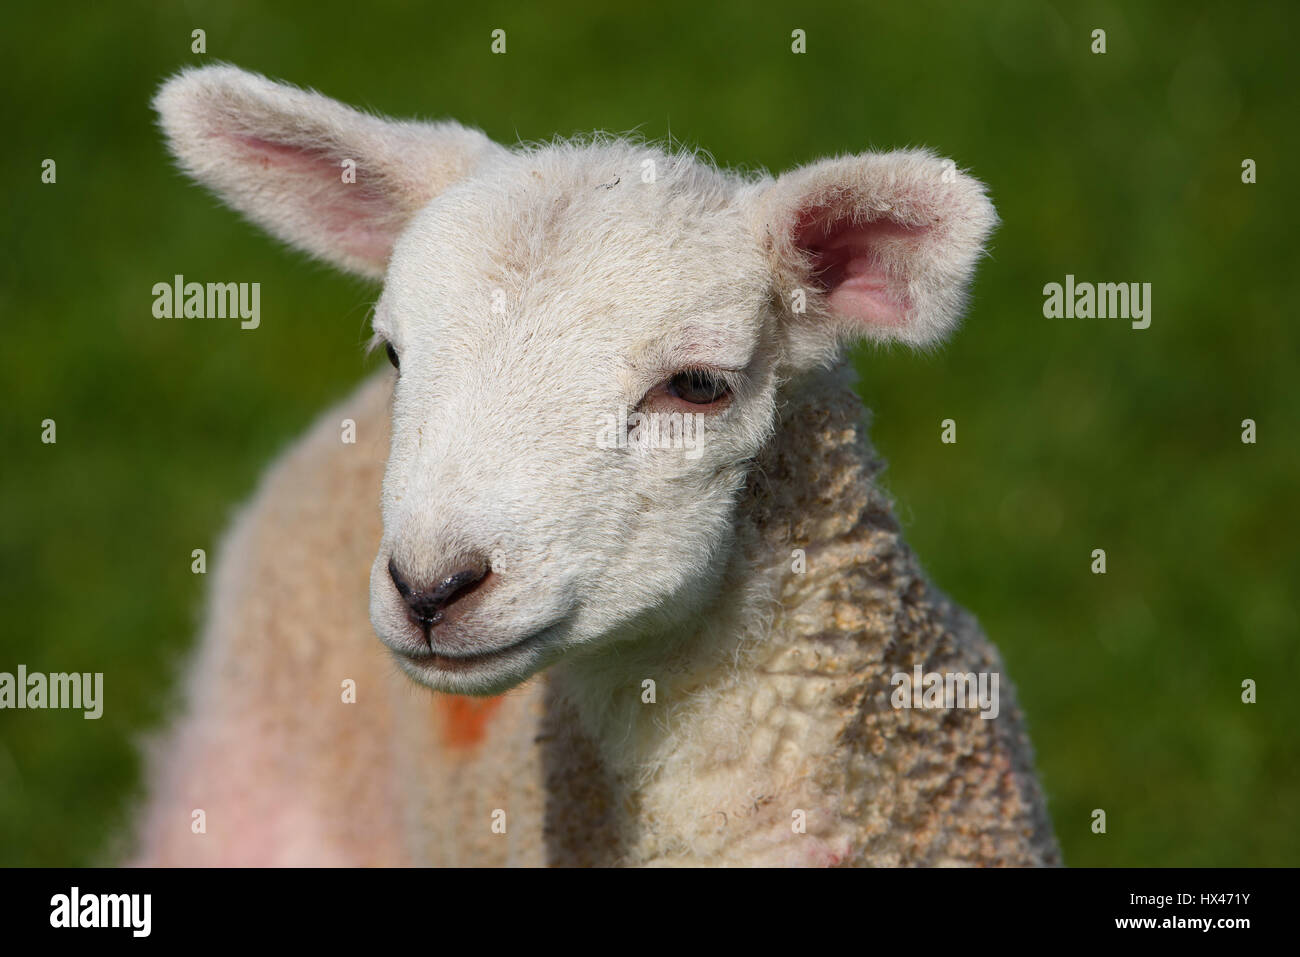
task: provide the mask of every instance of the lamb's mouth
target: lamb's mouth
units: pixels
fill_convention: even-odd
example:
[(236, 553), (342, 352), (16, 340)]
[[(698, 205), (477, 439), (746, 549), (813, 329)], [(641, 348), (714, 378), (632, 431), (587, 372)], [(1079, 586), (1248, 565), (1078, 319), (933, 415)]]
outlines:
[(424, 673), (432, 671), (463, 673), (518, 659), (520, 655), (534, 651), (543, 644), (547, 636), (553, 632), (555, 626), (549, 626), (510, 644), (481, 653), (449, 655), (429, 649), (418, 652), (391, 649), (402, 663)]

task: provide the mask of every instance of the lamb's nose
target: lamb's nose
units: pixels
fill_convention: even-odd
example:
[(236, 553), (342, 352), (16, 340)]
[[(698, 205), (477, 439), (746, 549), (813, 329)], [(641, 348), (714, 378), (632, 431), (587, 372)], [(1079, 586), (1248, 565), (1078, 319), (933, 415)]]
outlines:
[(398, 566), (394, 559), (390, 558), (387, 569), (397, 590), (409, 608), (413, 621), (426, 631), (443, 620), (453, 605), (478, 589), (490, 572), (487, 561), (476, 557), (456, 563), (461, 566), (449, 574), (437, 576), (428, 586), (417, 587)]

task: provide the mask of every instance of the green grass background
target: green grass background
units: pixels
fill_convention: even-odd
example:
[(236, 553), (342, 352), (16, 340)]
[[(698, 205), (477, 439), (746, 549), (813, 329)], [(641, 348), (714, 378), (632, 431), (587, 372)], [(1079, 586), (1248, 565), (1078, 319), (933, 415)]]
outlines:
[[(169, 716), (175, 665), (194, 638), (206, 580), (190, 573), (190, 549), (212, 546), (270, 457), (382, 359), (361, 354), (372, 287), (333, 274), (274, 244), (177, 174), (165, 156), (147, 104), (160, 79), (183, 65), (223, 59), (390, 114), (457, 117), (506, 143), (602, 128), (672, 136), (708, 148), (721, 163), (781, 170), (832, 153), (926, 144), (988, 181), (1004, 222), (981, 269), (967, 323), (947, 348), (931, 356), (864, 350), (857, 360), (907, 534), (936, 582), (981, 618), (1021, 692), (1066, 861), (1074, 865), (1300, 865), (1297, 661), (1296, 184), (1295, 4), (853, 3), (836, 8), (765, 2), (551, 3), (534, 8), (484, 1), (444, 9), (390, 2), (192, 3), (31, 4), (7, 10), (1, 44), (7, 141), (0, 157), (4, 185), (0, 448), (0, 671), (104, 671), (107, 710), (97, 723), (72, 712), (0, 712), (0, 864), (83, 864), (100, 859), (140, 786), (134, 739)], [(262, 327), (152, 319), (150, 287), (175, 275), (262, 282)], [(1152, 282), (1153, 325), (1140, 333), (1121, 321), (1043, 319), (1041, 286), (1069, 272), (1083, 280)], [(508, 54), (489, 55), (489, 32), (508, 30)], [(958, 444), (939, 443), (939, 421), (957, 419)], [(1107, 549), (1108, 574), (1090, 574), (1090, 551)], [(191, 29), (207, 30), (208, 55), (190, 53)], [(1258, 445), (1241, 444), (1240, 421), (1258, 421)], [(1258, 184), (1240, 183), (1242, 158), (1258, 161)], [(41, 419), (57, 420), (57, 445), (39, 442)], [(1107, 29), (1108, 53), (1090, 54), (1091, 30)], [(57, 159), (57, 185), (40, 184), (43, 158)], [(1242, 679), (1258, 681), (1258, 704), (1240, 703)], [(1090, 832), (1091, 809), (1107, 810), (1108, 834)], [(789, 52), (793, 28), (807, 30), (808, 53)]]

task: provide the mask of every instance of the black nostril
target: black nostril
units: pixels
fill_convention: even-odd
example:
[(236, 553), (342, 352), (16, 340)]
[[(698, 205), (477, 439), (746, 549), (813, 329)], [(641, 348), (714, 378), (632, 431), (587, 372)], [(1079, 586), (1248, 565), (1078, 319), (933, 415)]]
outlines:
[(408, 606), (416, 623), (426, 629), (441, 621), (445, 610), (475, 589), (483, 580), (490, 570), (486, 562), (479, 562), (460, 569), (438, 580), (428, 588), (416, 588), (397, 566), (394, 560), (390, 558), (388, 569), (396, 589)]
[(408, 581), (398, 568), (395, 562), (391, 557), (387, 566), (391, 578), (400, 595), (406, 600), (412, 593), (411, 587)]
[(443, 579), (426, 597), (426, 604), (439, 611), (453, 604), (466, 594), (486, 576), (486, 569), (474, 567), (460, 570)]

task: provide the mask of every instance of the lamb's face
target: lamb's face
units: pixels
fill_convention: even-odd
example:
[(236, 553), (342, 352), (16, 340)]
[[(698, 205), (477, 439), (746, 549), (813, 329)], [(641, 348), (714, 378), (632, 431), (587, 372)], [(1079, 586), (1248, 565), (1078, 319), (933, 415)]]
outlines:
[(383, 492), (384, 538), (371, 575), (371, 621), (408, 673), (436, 689), (481, 693), (503, 690), (561, 656), (599, 653), (618, 641), (670, 641), (707, 607), (733, 555), (734, 513), (746, 470), (772, 429), (778, 381), (832, 356), (846, 338), (933, 344), (956, 324), (976, 259), (997, 218), (979, 183), (927, 152), (868, 153), (821, 161), (772, 179), (745, 180), (623, 140), (510, 151), (457, 124), (397, 122), (359, 113), (333, 101), (228, 66), (187, 70), (164, 85), (154, 102), (173, 151), (186, 170), (271, 233), (342, 268), (386, 282), (374, 323), (401, 363), (393, 402), (393, 440)]
[(734, 183), (686, 158), (675, 162), (655, 152), (656, 181), (642, 182), (637, 152), (600, 147), (511, 156), (440, 196), (416, 217), (396, 244), (374, 326), (399, 359), (392, 414), (393, 438), (383, 492), (384, 537), (371, 573), (371, 613), (376, 630), (408, 673), (437, 689), (483, 693), (504, 690), (566, 653), (585, 653), (619, 640), (647, 640), (686, 629), (715, 596), (731, 550), (737, 494), (774, 418), (778, 334), (765, 255), (736, 199)]

